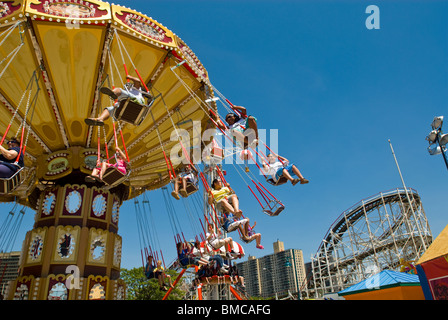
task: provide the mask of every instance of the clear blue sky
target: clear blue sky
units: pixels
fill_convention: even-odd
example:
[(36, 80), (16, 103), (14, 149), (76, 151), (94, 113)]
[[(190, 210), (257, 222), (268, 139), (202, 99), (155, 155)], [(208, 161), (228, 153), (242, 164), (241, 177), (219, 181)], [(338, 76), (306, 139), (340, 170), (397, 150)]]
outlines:
[[(135, 9), (157, 20), (181, 37), (195, 53), (208, 71), (212, 84), (235, 104), (242, 105), (257, 117), (260, 129), (279, 129), (279, 152), (296, 164), (310, 181), (309, 185), (283, 186), (271, 189), (287, 208), (279, 217), (269, 217), (262, 213), (257, 202), (232, 166), (226, 167), (229, 181), (239, 195), (245, 215), (256, 221), (265, 250), (258, 250), (253, 243), (244, 246), (247, 255), (262, 256), (273, 252), (272, 243), (279, 239), (288, 248), (302, 249), (307, 263), (314, 254), (329, 227), (344, 210), (366, 197), (402, 186), (388, 141), (392, 142), (406, 185), (419, 191), (434, 238), (448, 223), (446, 200), (448, 172), (441, 156), (429, 156), (426, 138), (433, 117), (443, 115), (448, 119), (448, 25), (446, 21), (447, 1), (268, 1), (166, 1), (121, 0), (115, 2)], [(121, 207), (119, 233), (124, 240), (122, 266), (128, 268), (141, 265), (133, 201), (129, 201)], [(159, 224), (158, 235), (167, 262), (176, 256), (173, 236), (160, 190), (147, 193)], [(380, 30), (368, 30), (365, 25), (366, 7), (372, 3), (380, 8)], [(19, 250), (24, 233), (32, 227), (32, 215), (28, 213), (16, 245)], [(181, 201), (175, 203), (179, 218), (187, 216)], [(183, 230), (187, 239), (194, 237), (188, 220)]]

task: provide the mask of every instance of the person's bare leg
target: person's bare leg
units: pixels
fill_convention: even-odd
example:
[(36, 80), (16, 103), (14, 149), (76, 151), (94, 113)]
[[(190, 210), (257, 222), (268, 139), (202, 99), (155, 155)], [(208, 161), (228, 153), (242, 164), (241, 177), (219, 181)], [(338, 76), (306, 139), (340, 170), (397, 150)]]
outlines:
[(183, 177), (182, 178), (182, 187), (181, 191), (180, 191), (183, 196), (186, 197), (187, 197), (187, 178)]
[(256, 245), (259, 246), (260, 246), (261, 240), (261, 234), (258, 233), (254, 235), (256, 241)]
[(239, 202), (238, 198), (234, 193), (232, 196), (231, 194), (232, 200), (232, 205), (234, 209), (234, 213), (237, 214), (238, 217), (240, 217), (242, 213), (242, 210), (239, 209)]
[(108, 119), (110, 116), (110, 112), (106, 109), (104, 109), (100, 115), (96, 118), (86, 118), (85, 120), (86, 124), (91, 125), (100, 125), (102, 126), (104, 121)]
[(91, 175), (95, 177), (99, 177), (100, 170), (98, 168), (94, 168), (91, 174)]
[(103, 111), (97, 119), (97, 120), (102, 121), (103, 121), (107, 120), (110, 116), (110, 114), (108, 110), (106, 109), (103, 110)]
[(301, 184), (305, 184), (309, 182), (307, 179), (305, 179), (299, 170), (294, 164), (292, 167), (293, 172), (297, 175), (297, 176), (301, 182)]
[(294, 177), (293, 179), (292, 177), (286, 169), (282, 169), (284, 170), (282, 172), (284, 177), (286, 177), (289, 181), (293, 182), (294, 181)]
[(228, 201), (224, 199), (220, 201), (220, 203), (224, 210), (225, 210), (234, 214), (235, 214), (235, 210), (232, 205), (230, 205)]
[(103, 178), (103, 175), (105, 172), (107, 168), (107, 162), (103, 161), (101, 169), (99, 176), (99, 177), (102, 181)]
[(250, 116), (248, 118), (248, 123), (249, 129), (253, 130), (248, 132), (252, 135), (254, 135), (254, 137), (255, 138), (251, 139), (251, 144), (253, 140), (256, 139), (257, 141), (255, 145), (258, 145), (258, 128), (257, 123), (254, 117)]

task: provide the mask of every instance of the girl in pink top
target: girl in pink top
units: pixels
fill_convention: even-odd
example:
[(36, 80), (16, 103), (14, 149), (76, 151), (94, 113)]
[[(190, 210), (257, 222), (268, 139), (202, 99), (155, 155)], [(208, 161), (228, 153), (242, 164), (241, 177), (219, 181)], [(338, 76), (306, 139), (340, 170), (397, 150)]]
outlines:
[(92, 173), (91, 175), (86, 177), (86, 181), (90, 182), (94, 182), (96, 180), (102, 180), (103, 175), (107, 168), (111, 166), (116, 167), (121, 173), (126, 174), (126, 156), (119, 147), (116, 147), (116, 163), (112, 164), (111, 164), (106, 161), (101, 162), (103, 163), (97, 163), (97, 167), (93, 169)]

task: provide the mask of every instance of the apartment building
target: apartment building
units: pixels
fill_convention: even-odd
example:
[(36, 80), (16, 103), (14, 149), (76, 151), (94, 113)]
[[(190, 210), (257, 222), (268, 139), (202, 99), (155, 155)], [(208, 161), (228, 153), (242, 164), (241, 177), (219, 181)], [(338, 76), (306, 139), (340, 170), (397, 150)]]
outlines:
[(21, 253), (20, 250), (16, 252), (0, 253), (0, 298), (2, 297), (4, 292), (7, 287), (9, 281), (14, 280), (18, 277), (20, 257)]
[(300, 290), (300, 286), (303, 282), (306, 276), (302, 250), (296, 249), (284, 249), (284, 245), (282, 241), (278, 241), (273, 244), (274, 248), (274, 253), (260, 258), (249, 256), (248, 260), (243, 262), (237, 263), (237, 267), (241, 276), (245, 278), (246, 291), (250, 296), (267, 298), (272, 297), (280, 298), (292, 294), (296, 296)]

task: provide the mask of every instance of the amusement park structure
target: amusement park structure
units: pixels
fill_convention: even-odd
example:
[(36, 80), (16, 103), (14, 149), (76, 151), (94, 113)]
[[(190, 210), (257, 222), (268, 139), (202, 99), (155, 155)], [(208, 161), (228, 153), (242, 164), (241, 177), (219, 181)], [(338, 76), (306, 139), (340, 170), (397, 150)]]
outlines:
[[(181, 38), (155, 20), (132, 9), (94, 0), (2, 0), (0, 4), (0, 130), (3, 144), (14, 136), (20, 140), (20, 153), (24, 154), (25, 165), (9, 178), (2, 179), (0, 185), (0, 202), (16, 202), (36, 211), (34, 227), (25, 235), (19, 277), (10, 285), (5, 299), (63, 299), (76, 300), (99, 299), (124, 299), (126, 288), (120, 276), (122, 238), (118, 233), (119, 210), (123, 202), (137, 197), (146, 191), (162, 188), (169, 184), (189, 159), (190, 146), (200, 141), (201, 151), (212, 139), (205, 141), (202, 136), (204, 130), (214, 127), (209, 115), (217, 112), (215, 91), (201, 62)], [(128, 75), (139, 79), (143, 91), (149, 94), (146, 105), (127, 99), (120, 102), (113, 117), (96, 126), (86, 124), (85, 119), (97, 117), (115, 101), (101, 92), (100, 88), (128, 88)], [(111, 167), (104, 173), (102, 181), (85, 179), (100, 162), (115, 163), (114, 154), (118, 148), (125, 153), (126, 173)], [(203, 178), (210, 183), (217, 170), (213, 165)], [(223, 298), (210, 287), (206, 291), (209, 299)], [(208, 206), (208, 216), (215, 215)], [(227, 283), (226, 290), (233, 290)], [(176, 162), (172, 158), (183, 159)]]
[(349, 287), (383, 270), (399, 270), (403, 261), (411, 262), (419, 259), (432, 242), (432, 236), (420, 197), (415, 189), (403, 188), (380, 193), (360, 201), (342, 213), (329, 229), (321, 243), (317, 252), (311, 259), (311, 271), (306, 282), (302, 286), (302, 297), (311, 298), (321, 298), (328, 294), (336, 293)]

